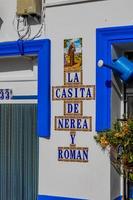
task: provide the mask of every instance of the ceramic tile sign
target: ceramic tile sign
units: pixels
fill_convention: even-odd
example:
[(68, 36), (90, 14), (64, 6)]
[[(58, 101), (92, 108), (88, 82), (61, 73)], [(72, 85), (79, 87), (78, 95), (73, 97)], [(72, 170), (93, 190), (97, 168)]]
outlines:
[(58, 161), (69, 162), (81, 162), (83, 163), (88, 162), (88, 147), (78, 147), (75, 142), (76, 134), (78, 132), (88, 133), (92, 131), (92, 116), (84, 116), (83, 109), (83, 102), (86, 100), (95, 100), (95, 86), (90, 84), (86, 85), (83, 84), (84, 80), (83, 78), (82, 59), (82, 38), (78, 38), (74, 39), (64, 39), (64, 72), (63, 76), (64, 80), (64, 84), (61, 86), (52, 86), (52, 101), (63, 101), (64, 113), (54, 117), (54, 128), (57, 133), (65, 131), (65, 133), (69, 133), (71, 141), (70, 145), (65, 147), (58, 147)]
[(58, 161), (71, 162), (78, 162), (82, 163), (80, 162), (84, 163), (88, 162), (88, 147), (77, 147), (75, 143), (75, 140), (76, 132), (70, 132), (71, 142), (70, 146), (66, 147), (58, 147)]

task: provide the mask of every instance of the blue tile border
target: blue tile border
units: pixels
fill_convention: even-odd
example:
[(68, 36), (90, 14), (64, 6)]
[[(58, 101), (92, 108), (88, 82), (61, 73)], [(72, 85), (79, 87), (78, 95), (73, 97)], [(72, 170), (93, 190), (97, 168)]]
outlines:
[(41, 195), (38, 195), (37, 200), (86, 200), (88, 199), (74, 198), (65, 197), (55, 196)]
[(118, 27), (100, 28), (96, 29), (96, 130), (97, 132), (112, 128), (111, 127), (111, 78), (111, 70), (106, 68), (102, 68), (102, 69), (97, 66), (97, 62), (101, 59), (104, 60), (104, 63), (111, 64), (111, 46), (112, 44), (129, 42), (133, 42), (133, 26), (122, 26)]
[[(19, 56), (28, 55), (33, 55), (38, 56), (38, 104), (37, 125), (37, 135), (41, 137), (49, 138), (50, 137), (51, 127), (51, 97), (50, 86), (51, 88), (50, 81), (50, 63), (51, 57), (50, 53), (51, 49), (50, 40), (48, 39), (40, 39), (38, 40), (24, 40), (26, 41), (21, 40), (9, 42), (1, 42), (0, 45), (0, 57), (16, 56), (21, 55)], [(15, 99), (19, 99), (19, 97), (15, 96), (17, 97), (12, 97)]]

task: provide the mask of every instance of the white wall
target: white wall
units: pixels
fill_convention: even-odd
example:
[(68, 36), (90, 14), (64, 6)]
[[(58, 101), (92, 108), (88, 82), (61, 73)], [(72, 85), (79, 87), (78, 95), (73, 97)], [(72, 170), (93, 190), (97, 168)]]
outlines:
[[(96, 144), (93, 138), (95, 131), (95, 101), (84, 101), (84, 115), (91, 115), (93, 119), (92, 133), (77, 133), (76, 140), (77, 146), (87, 146), (89, 149), (89, 161), (87, 164), (77, 163), (61, 163), (57, 161), (57, 148), (60, 146), (69, 146), (70, 140), (69, 132), (58, 132), (54, 130), (54, 116), (59, 115), (63, 115), (63, 102), (52, 102), (52, 128), (50, 140), (40, 138), (40, 142), (39, 183), (39, 193), (42, 194), (56, 195), (94, 200), (112, 200), (110, 197), (110, 165), (108, 156), (103, 152), (100, 149)], [(52, 43), (51, 71), (52, 71), (51, 75), (52, 81), (51, 85), (54, 86), (63, 85), (63, 40), (67, 38), (72, 38), (83, 37), (83, 80), (84, 84), (95, 84), (95, 79), (96, 39), (95, 33), (97, 28), (101, 27), (105, 27), (127, 25), (133, 25), (133, 17), (132, 12), (133, 2), (130, 0), (105, 0), (107, 1), (91, 2), (83, 4), (49, 8), (46, 9), (46, 37), (50, 38)], [(16, 0), (0, 0), (0, 17), (4, 20), (0, 32), (0, 41), (10, 41), (19, 39), (13, 27), (12, 23), (16, 10)], [(25, 83), (21, 83), (21, 90), (26, 89)], [(119, 195), (119, 191), (115, 191), (114, 197)], [(47, 0), (46, 3), (54, 2), (54, 0)], [(34, 26), (33, 29), (37, 30), (39, 26)], [(5, 83), (0, 83), (0, 89)], [(43, 34), (42, 38), (46, 38)], [(32, 88), (32, 82), (30, 82)]]

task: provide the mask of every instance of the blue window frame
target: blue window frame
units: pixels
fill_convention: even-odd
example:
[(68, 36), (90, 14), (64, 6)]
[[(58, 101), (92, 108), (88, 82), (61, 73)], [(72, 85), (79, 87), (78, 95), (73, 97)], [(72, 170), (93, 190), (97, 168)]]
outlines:
[(50, 136), (50, 124), (51, 116), (50, 91), (50, 40), (46, 39), (42, 39), (44, 40), (30, 40), (24, 41), (20, 40), (12, 42), (4, 42), (0, 43), (0, 57), (4, 57), (3, 56), (7, 57), (11, 56), (28, 55), (34, 55), (38, 56), (38, 108), (37, 127), (37, 135), (41, 137), (44, 137), (49, 138)]
[[(97, 132), (102, 131), (111, 127), (111, 73), (110, 69), (105, 68), (101, 69), (98, 68), (98, 65), (96, 68), (96, 130)], [(101, 28), (97, 29), (96, 32), (96, 64), (99, 59), (103, 59), (105, 63), (110, 64), (111, 64), (111, 46), (115, 43), (122, 43), (133, 42), (133, 26), (119, 26), (121, 27)]]

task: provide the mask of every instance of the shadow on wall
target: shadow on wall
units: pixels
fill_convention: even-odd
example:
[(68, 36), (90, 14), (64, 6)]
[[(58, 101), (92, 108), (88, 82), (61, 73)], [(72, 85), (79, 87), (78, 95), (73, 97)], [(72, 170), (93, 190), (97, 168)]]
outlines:
[(3, 23), (3, 21), (0, 17), (0, 30), (2, 25)]

